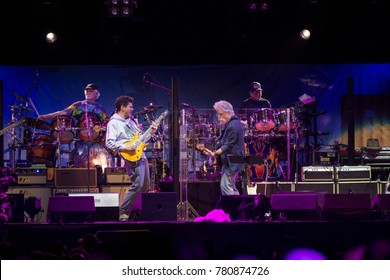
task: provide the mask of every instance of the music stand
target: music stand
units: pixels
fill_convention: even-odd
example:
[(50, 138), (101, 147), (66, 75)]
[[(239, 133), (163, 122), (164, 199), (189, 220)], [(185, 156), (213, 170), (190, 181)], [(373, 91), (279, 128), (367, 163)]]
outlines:
[(236, 163), (255, 164), (260, 164), (264, 163), (264, 159), (263, 156), (258, 155), (254, 156), (246, 156), (248, 155), (240, 156), (228, 155), (229, 162), (232, 163)]
[[(240, 156), (228, 155), (229, 162), (235, 164), (245, 164), (245, 167), (246, 177), (244, 181), (246, 186), (248, 187), (250, 183), (248, 165), (257, 164), (261, 165), (260, 164), (264, 163), (264, 159), (262, 155), (248, 156), (249, 155)], [(244, 192), (244, 188), (243, 186), (243, 191), (246, 195), (247, 191)]]

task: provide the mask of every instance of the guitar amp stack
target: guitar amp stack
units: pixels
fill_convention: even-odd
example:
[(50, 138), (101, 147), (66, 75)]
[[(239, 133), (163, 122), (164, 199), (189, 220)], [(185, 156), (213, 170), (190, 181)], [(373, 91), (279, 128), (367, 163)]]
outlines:
[(17, 177), (17, 181), (19, 185), (45, 185), (47, 182), (47, 168), (41, 168), (30, 167), (26, 168), (17, 168), (16, 171)]
[(123, 167), (106, 167), (104, 171), (106, 183), (109, 184), (126, 184), (126, 185), (130, 184), (131, 180), (129, 176), (128, 176), (125, 168)]

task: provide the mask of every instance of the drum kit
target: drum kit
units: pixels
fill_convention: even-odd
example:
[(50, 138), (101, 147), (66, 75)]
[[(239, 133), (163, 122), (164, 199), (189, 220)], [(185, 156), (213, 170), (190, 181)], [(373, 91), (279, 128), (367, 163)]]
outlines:
[(299, 124), (298, 119), (295, 115), (294, 108), (262, 108), (258, 109), (247, 109), (244, 114), (238, 114), (242, 121), (244, 129), (244, 137), (246, 152), (247, 155), (262, 156), (264, 160), (264, 164), (257, 164), (249, 166), (250, 177), (252, 181), (266, 181), (271, 178), (281, 178), (286, 179), (286, 175), (282, 167), (282, 162), (288, 161), (287, 157), (288, 143), (292, 136), (294, 136)]
[[(268, 178), (285, 176), (282, 166), (282, 161), (286, 161), (287, 157), (286, 153), (287, 147), (286, 139), (294, 134), (299, 124), (294, 112), (293, 108), (261, 108), (259, 109), (244, 109), (242, 114), (236, 114), (240, 118), (244, 129), (244, 136), (246, 155), (257, 156), (262, 156), (264, 159), (264, 164), (254, 164), (249, 167), (251, 180), (267, 180)], [(217, 141), (222, 132), (222, 128), (218, 122), (209, 122), (211, 114), (196, 114), (190, 110), (186, 112), (187, 128), (187, 145), (190, 150), (189, 155), (195, 174), (198, 170), (202, 175), (200, 176), (196, 175), (197, 179), (207, 178), (206, 174), (213, 174), (217, 171), (213, 161), (206, 157), (200, 152), (195, 149), (200, 145), (212, 149), (215, 147)]]
[[(84, 114), (76, 120), (72, 117), (68, 115), (60, 115), (55, 117), (49, 122), (44, 121), (37, 118), (27, 117), (29, 109), (21, 105), (16, 106), (11, 105), (12, 119), (9, 126), (2, 130), (2, 134), (12, 129), (9, 147), (14, 150), (12, 163), (16, 162), (15, 154), (17, 149), (26, 149), (26, 164), (43, 165), (50, 167), (87, 167), (89, 162), (91, 167), (98, 165), (105, 167), (108, 165), (108, 158), (112, 156), (105, 147), (105, 140), (106, 126), (109, 119), (101, 121), (94, 113)], [(65, 154), (70, 154), (67, 164), (63, 164), (62, 156)], [(89, 149), (91, 157), (84, 153)]]

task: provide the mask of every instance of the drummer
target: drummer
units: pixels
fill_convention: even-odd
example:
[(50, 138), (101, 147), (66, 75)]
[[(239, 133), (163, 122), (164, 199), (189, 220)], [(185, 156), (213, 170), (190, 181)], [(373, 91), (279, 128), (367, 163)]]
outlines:
[(38, 119), (43, 120), (52, 119), (58, 116), (63, 115), (71, 115), (74, 119), (78, 120), (85, 115), (85, 112), (99, 116), (98, 117), (100, 122), (103, 122), (106, 118), (107, 114), (105, 109), (99, 104), (95, 101), (100, 97), (100, 93), (98, 88), (95, 84), (91, 83), (86, 86), (84, 90), (85, 100), (81, 101), (77, 101), (72, 104), (63, 110), (39, 116)]
[(249, 98), (245, 99), (242, 103), (240, 107), (240, 113), (242, 113), (247, 112), (243, 109), (253, 109), (266, 108), (270, 108), (272, 107), (270, 102), (266, 99), (262, 97), (262, 92), (263, 90), (260, 83), (255, 81), (250, 84), (249, 91)]
[(254, 81), (250, 84), (249, 91), (249, 98), (245, 99), (241, 104), (238, 115), (241, 119), (244, 127), (249, 128), (253, 127), (254, 125), (252, 118), (253, 114), (261, 108), (272, 108), (270, 101), (262, 97), (262, 92), (263, 90), (259, 82)]
[[(71, 121), (75, 120), (77, 128), (71, 127), (72, 131), (75, 129), (77, 136), (75, 140), (77, 140), (75, 144), (76, 146), (71, 156), (70, 165), (73, 167), (86, 167), (90, 161), (88, 161), (88, 154), (85, 153), (89, 148), (93, 154), (98, 154), (96, 156), (102, 152), (106, 152), (104, 147), (99, 143), (96, 135), (101, 133), (100, 130), (106, 119), (107, 115), (106, 111), (103, 106), (97, 103), (96, 100), (101, 96), (98, 87), (94, 84), (90, 82), (84, 89), (85, 100), (77, 101), (73, 103), (63, 110), (39, 116), (38, 119), (42, 120), (53, 119), (53, 121), (56, 117), (65, 116), (73, 117)], [(61, 124), (57, 124), (57, 126), (61, 126)]]

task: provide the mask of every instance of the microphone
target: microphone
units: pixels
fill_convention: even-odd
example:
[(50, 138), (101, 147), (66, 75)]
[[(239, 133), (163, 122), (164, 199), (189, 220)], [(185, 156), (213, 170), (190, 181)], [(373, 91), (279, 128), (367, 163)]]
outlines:
[(146, 81), (145, 83), (146, 79), (146, 75), (144, 73), (143, 77), (142, 84), (141, 92), (143, 93), (145, 89), (145, 85)]

